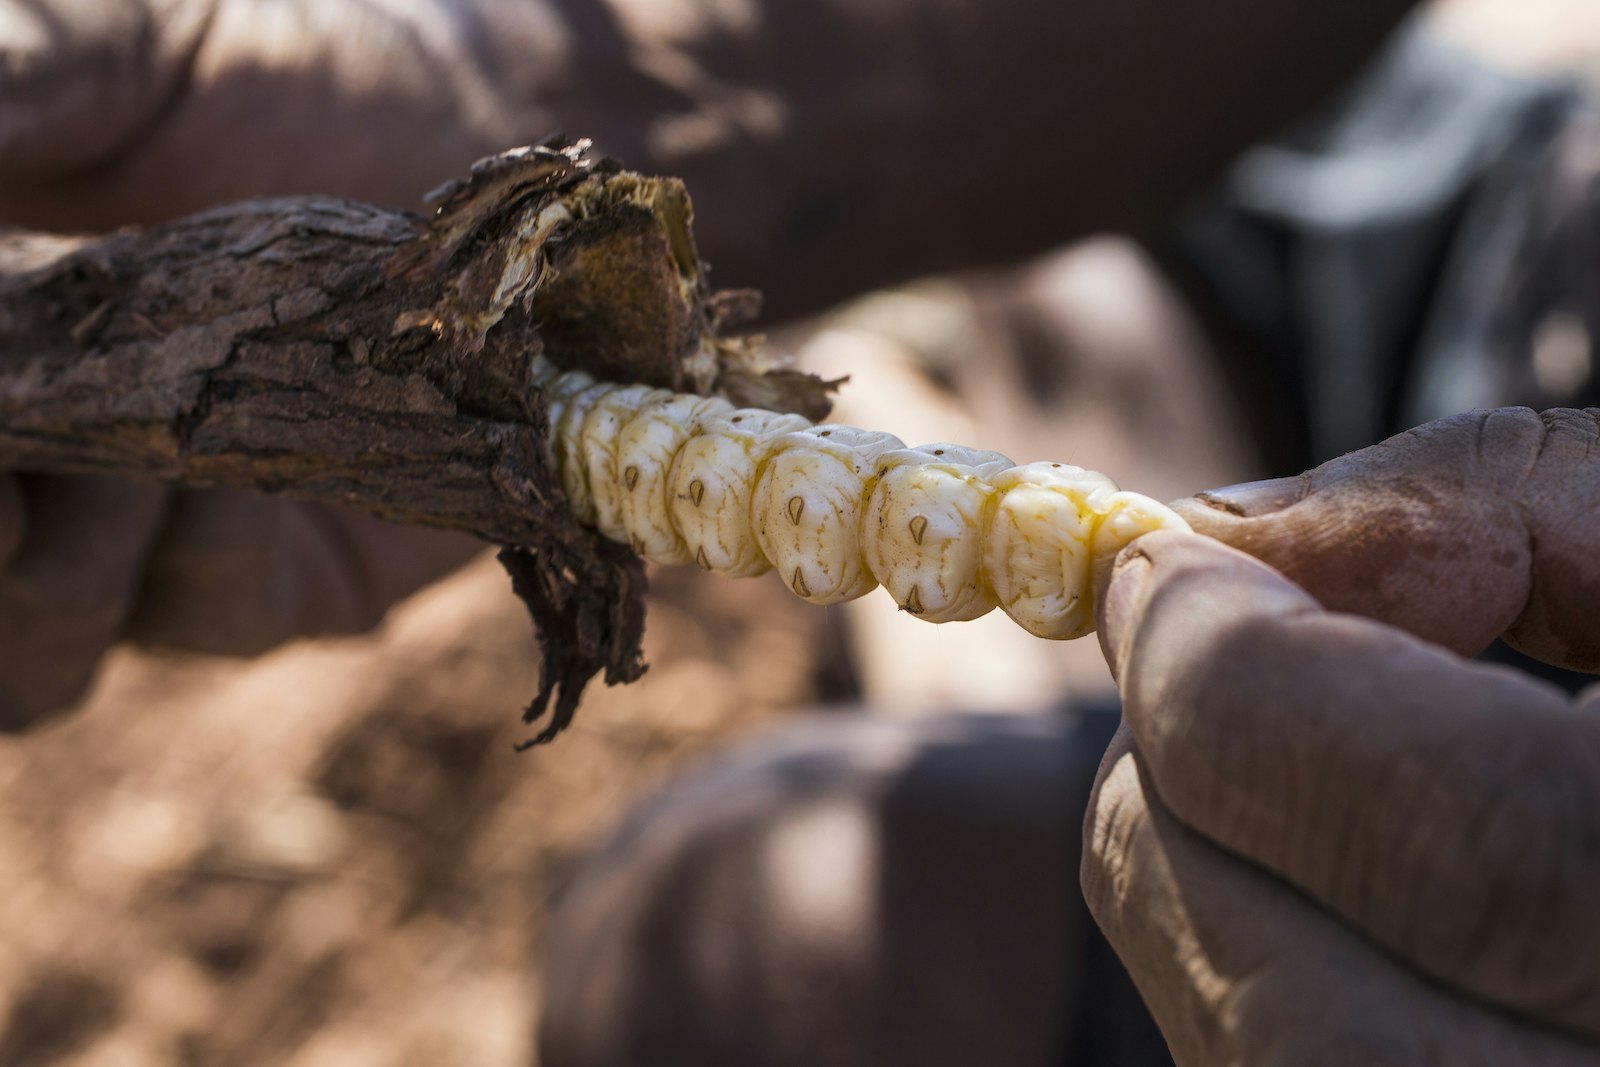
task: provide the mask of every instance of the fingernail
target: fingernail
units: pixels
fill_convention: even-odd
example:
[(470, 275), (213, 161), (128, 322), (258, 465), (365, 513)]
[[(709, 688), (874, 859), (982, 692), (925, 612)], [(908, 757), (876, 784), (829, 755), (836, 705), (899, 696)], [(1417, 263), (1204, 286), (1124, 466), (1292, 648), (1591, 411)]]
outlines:
[(1309, 486), (1303, 477), (1291, 477), (1241, 483), (1197, 494), (1197, 500), (1212, 508), (1242, 517), (1254, 517), (1270, 514), (1291, 506), (1305, 498)]

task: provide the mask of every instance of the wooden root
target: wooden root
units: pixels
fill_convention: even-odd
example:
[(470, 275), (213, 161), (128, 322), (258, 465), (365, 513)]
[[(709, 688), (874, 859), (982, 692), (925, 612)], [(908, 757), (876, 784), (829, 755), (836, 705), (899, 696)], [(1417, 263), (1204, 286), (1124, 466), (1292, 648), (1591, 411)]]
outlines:
[(435, 192), (431, 218), (317, 197), (244, 202), (143, 231), (86, 239), (0, 232), (0, 469), (109, 474), (184, 484), (262, 489), (355, 506), (395, 521), (468, 531), (494, 543), (537, 624), (544, 656), (539, 692), (524, 715), (532, 723), (555, 701), (552, 719), (532, 743), (548, 740), (569, 722), (586, 681), (602, 669), (607, 683), (629, 682), (642, 674), (643, 575), (639, 560), (573, 520), (549, 461), (544, 406), (528, 372), (535, 355), (605, 378), (722, 395), (820, 416), (828, 407), (822, 384), (808, 376), (763, 367), (752, 340), (724, 334), (754, 311), (754, 293), (711, 293), (690, 232), (691, 206), (681, 182), (625, 172), (581, 143), (517, 149), (479, 162), (469, 177)]

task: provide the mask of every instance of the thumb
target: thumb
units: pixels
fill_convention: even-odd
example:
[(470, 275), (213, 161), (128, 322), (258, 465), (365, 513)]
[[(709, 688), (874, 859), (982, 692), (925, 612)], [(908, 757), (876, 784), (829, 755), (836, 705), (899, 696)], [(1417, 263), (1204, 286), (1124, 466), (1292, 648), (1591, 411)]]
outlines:
[(1194, 529), (1270, 563), (1331, 610), (1377, 618), (1466, 655), (1476, 653), (1497, 637), (1542, 660), (1578, 670), (1600, 671), (1600, 631), (1591, 625), (1592, 605), (1600, 600), (1600, 422), (1600, 410), (1558, 410), (1537, 414), (1526, 408), (1475, 412), (1438, 420), (1292, 478), (1252, 483), (1204, 493), (1173, 505)]

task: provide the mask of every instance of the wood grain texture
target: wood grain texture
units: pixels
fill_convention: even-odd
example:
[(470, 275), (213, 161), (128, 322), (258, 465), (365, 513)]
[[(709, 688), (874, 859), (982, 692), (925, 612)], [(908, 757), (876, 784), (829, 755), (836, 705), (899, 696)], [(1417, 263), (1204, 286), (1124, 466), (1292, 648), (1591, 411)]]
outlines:
[(539, 352), (564, 367), (691, 392), (759, 393), (766, 402), (819, 414), (827, 408), (820, 382), (790, 373), (766, 377), (752, 342), (723, 335), (752, 301), (709, 292), (690, 232), (691, 206), (680, 182), (631, 174), (580, 144), (521, 148), (480, 162), (469, 177), (436, 191), (431, 218), (328, 198), (263, 199), (224, 207), (152, 229), (93, 239), (58, 239), (23, 233), (0, 234), (0, 468), (156, 479), (192, 486), (244, 486), (355, 506), (392, 520), (468, 531), (496, 544), (538, 626), (545, 657), (540, 691), (526, 713), (531, 723), (559, 692), (544, 741), (568, 723), (584, 683), (602, 669), (609, 684), (640, 676), (644, 577), (638, 559), (573, 520), (549, 463), (544, 406), (528, 371)]

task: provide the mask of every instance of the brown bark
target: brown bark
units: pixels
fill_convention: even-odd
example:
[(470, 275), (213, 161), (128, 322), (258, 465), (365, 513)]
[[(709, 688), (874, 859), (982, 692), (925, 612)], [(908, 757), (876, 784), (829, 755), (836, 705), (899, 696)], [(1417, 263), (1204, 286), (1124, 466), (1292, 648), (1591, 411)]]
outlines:
[(639, 677), (643, 576), (637, 558), (574, 522), (548, 461), (544, 407), (528, 373), (535, 354), (607, 378), (750, 398), (819, 415), (827, 406), (818, 382), (796, 374), (761, 375), (751, 343), (721, 333), (751, 301), (709, 292), (690, 232), (691, 207), (680, 182), (631, 174), (577, 146), (514, 151), (479, 162), (468, 179), (437, 191), (438, 211), (431, 219), (323, 197), (267, 200), (232, 205), (142, 232), (76, 241), (13, 233), (0, 238), (0, 468), (152, 478), (196, 486), (250, 487), (352, 505), (397, 521), (465, 530), (506, 547), (501, 555), (540, 630), (545, 657), (540, 692), (526, 712), (531, 723), (559, 692), (545, 740), (567, 724), (586, 680), (603, 668), (609, 684)]

